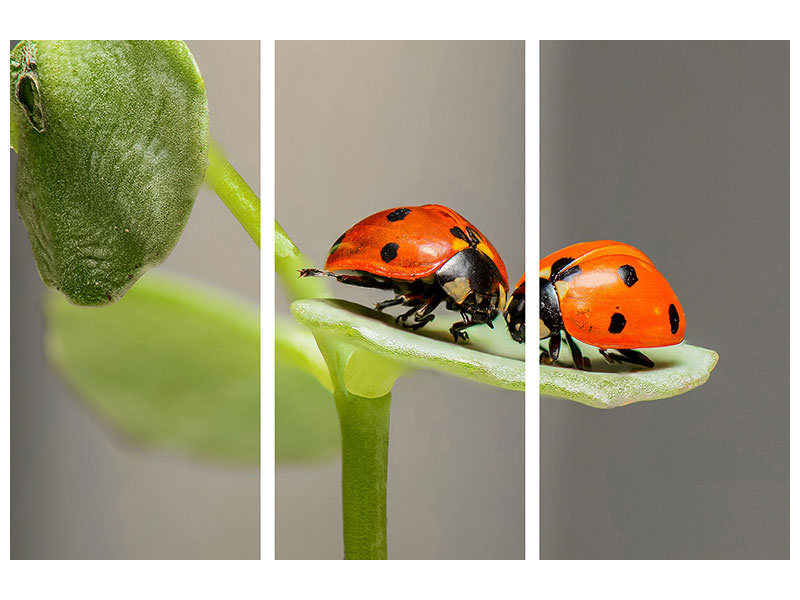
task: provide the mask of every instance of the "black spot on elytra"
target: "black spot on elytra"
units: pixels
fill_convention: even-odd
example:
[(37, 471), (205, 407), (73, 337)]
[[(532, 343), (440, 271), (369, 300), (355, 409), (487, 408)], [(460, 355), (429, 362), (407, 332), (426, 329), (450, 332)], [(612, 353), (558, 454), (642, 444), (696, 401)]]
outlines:
[(469, 243), (469, 239), (463, 230), (459, 226), (455, 226), (450, 229), (450, 232), (453, 236)]
[(671, 329), (671, 333), (674, 334), (678, 332), (680, 322), (679, 315), (677, 310), (674, 304), (670, 304), (668, 312), (669, 316)]
[(553, 264), (551, 270), (551, 275), (550, 277), (551, 281), (556, 281), (557, 276), (562, 269), (568, 264), (574, 261), (574, 258), (570, 257), (563, 257), (556, 260)]
[(633, 266), (625, 264), (619, 267), (618, 272), (619, 276), (627, 287), (631, 287), (638, 281), (638, 277), (635, 270)]
[(608, 331), (613, 334), (618, 334), (622, 332), (626, 324), (626, 320), (624, 316), (620, 313), (614, 313), (611, 318), (611, 319)]
[(564, 281), (568, 281), (578, 275), (581, 271), (580, 265), (575, 265), (561, 271), (556, 278), (556, 280)]
[(389, 213), (386, 218), (390, 222), (394, 222), (402, 220), (412, 211), (407, 208), (399, 208)]
[(477, 231), (467, 226), (467, 232), (471, 245), (476, 245), (482, 242), (481, 238)]
[(397, 257), (397, 253), (399, 246), (397, 243), (392, 242), (386, 244), (381, 250), (381, 257), (384, 262), (388, 263)]

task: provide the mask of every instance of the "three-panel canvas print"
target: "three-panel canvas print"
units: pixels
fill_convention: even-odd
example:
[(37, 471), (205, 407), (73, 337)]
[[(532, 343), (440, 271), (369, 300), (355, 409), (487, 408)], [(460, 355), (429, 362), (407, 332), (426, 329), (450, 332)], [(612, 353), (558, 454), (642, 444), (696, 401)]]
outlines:
[[(789, 41), (315, 41), (13, 40), (10, 44), (10, 255), (9, 546), (11, 559), (488, 559), (492, 560), (789, 559)], [(526, 258), (539, 260), (540, 304), (528, 306)]]

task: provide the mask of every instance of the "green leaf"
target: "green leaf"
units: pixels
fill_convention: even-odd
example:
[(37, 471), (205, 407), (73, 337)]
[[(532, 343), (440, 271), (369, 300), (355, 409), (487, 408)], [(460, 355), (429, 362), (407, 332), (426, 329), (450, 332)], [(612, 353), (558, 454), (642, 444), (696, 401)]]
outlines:
[[(596, 349), (581, 344), (581, 352), (591, 360), (592, 371), (583, 371), (561, 366), (540, 365), (540, 394), (569, 399), (597, 408), (614, 408), (637, 402), (667, 398), (687, 392), (703, 384), (707, 381), (719, 358), (717, 352), (683, 343), (673, 346), (646, 350), (647, 355), (657, 365), (651, 369), (620, 363), (608, 364)], [(562, 355), (559, 359), (560, 364), (571, 365), (571, 356), (568, 349), (562, 344)]]
[[(457, 317), (454, 312), (451, 319), (447, 313), (439, 314), (433, 322), (415, 332), (395, 324), (394, 317), (347, 301), (335, 299), (307, 299), (296, 301), (290, 306), (295, 318), (318, 334), (330, 335), (339, 342), (344, 342), (356, 348), (365, 349), (387, 360), (409, 367), (429, 369), (467, 378), (483, 383), (509, 389), (524, 390), (525, 384), (524, 346), (512, 341), (501, 318), (496, 319), (494, 330), (482, 325), (468, 329), (471, 342), (455, 344), (448, 330)], [(347, 364), (345, 375), (346, 384), (351, 393), (357, 394), (364, 389), (355, 389), (353, 380), (347, 378), (347, 371), (352, 369), (364, 376), (380, 376), (386, 382), (363, 382), (358, 384), (377, 393), (382, 386), (390, 386), (399, 373), (395, 370), (363, 368)], [(353, 352), (349, 360), (367, 357), (368, 353)]]
[(275, 459), (280, 462), (312, 461), (325, 459), (338, 455), (341, 445), (338, 419), (332, 393), (320, 385), (318, 381), (303, 370), (293, 366), (276, 354), (275, 371)]
[(329, 373), (311, 332), (291, 319), (278, 317), (276, 322), (275, 369), (275, 452), (277, 461), (319, 460), (336, 455), (340, 449), (340, 433)]
[(24, 41), (12, 50), (10, 76), (12, 143), (18, 154), (16, 193), (18, 212), (28, 231), (37, 267), (44, 283), (62, 292), (72, 303), (84, 305), (98, 305), (116, 301), (147, 270), (163, 261), (174, 247), (188, 219), (206, 168), (208, 148), (208, 112), (204, 81), (185, 43), (177, 41)]
[(50, 294), (45, 305), (47, 321), (46, 350), (55, 367), (102, 417), (125, 434), (140, 442), (182, 450), (194, 455), (238, 461), (257, 462), (259, 458), (260, 409), (259, 398), (260, 374), (259, 321), (256, 307), (200, 285), (159, 274), (147, 276), (116, 305), (93, 309), (75, 307), (56, 294)]

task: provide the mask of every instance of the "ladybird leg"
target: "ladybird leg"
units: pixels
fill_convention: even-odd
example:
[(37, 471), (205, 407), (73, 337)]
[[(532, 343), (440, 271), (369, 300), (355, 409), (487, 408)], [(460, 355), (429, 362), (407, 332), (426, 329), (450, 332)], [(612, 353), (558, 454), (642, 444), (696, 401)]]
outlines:
[(628, 363), (649, 368), (654, 367), (654, 362), (641, 352), (629, 349), (617, 349), (619, 354), (614, 353), (614, 354), (601, 350), (601, 353), (609, 363)]
[(309, 268), (306, 268), (298, 270), (299, 277), (318, 276), (324, 276), (326, 275), (331, 276), (335, 276), (334, 274), (317, 269)]
[(427, 300), (427, 302), (415, 311), (414, 316), (415, 324), (410, 326), (413, 330), (417, 330), (435, 318), (435, 315), (430, 314), (435, 310), (442, 300), (441, 296), (434, 296)]
[(548, 341), (548, 349), (541, 352), (539, 360), (540, 364), (553, 365), (556, 361), (560, 353), (561, 338), (559, 333), (555, 333), (557, 334), (551, 335)]
[(575, 368), (579, 370), (587, 370), (591, 365), (591, 363), (584, 359), (579, 348), (572, 337), (564, 330), (564, 333), (571, 351)]
[(655, 366), (654, 362), (641, 352), (630, 349), (620, 349), (619, 352), (625, 357), (628, 362), (650, 368)]
[[(416, 330), (433, 320), (435, 316), (431, 314), (443, 299), (439, 296), (435, 296), (426, 299), (402, 297), (405, 303), (412, 306), (413, 308), (395, 318), (396, 323), (402, 322), (403, 326), (411, 329)], [(408, 324), (406, 321), (413, 315), (415, 324)]]
[(399, 315), (395, 318), (395, 323), (398, 324), (402, 322), (403, 326), (406, 326), (406, 320), (415, 313), (418, 309), (419, 305), (415, 304), (411, 309), (406, 312)]
[(334, 278), (341, 283), (363, 287), (383, 289), (392, 289), (392, 283), (367, 276), (345, 274), (343, 275), (317, 269), (302, 269), (298, 271), (300, 277), (317, 276), (325, 276)]
[(376, 303), (375, 308), (378, 311), (383, 311), (385, 308), (396, 305), (401, 304), (404, 302), (403, 296), (397, 296), (397, 297), (380, 302)]
[(604, 349), (600, 348), (599, 350), (600, 354), (604, 357), (607, 362), (612, 364), (616, 362), (616, 358), (614, 356), (609, 354), (606, 349)]
[(464, 320), (453, 324), (450, 329), (450, 333), (454, 336), (454, 341), (458, 342), (459, 340), (468, 341), (469, 337), (467, 333), (462, 330), (475, 324), (472, 319), (469, 313), (462, 312), (462, 317)]
[(612, 355), (614, 359), (620, 362), (625, 362), (648, 368), (653, 368), (655, 363), (644, 354), (636, 350), (628, 349), (618, 349), (619, 355)]
[(551, 360), (551, 363), (557, 361), (560, 354), (561, 339), (560, 332), (551, 336), (549, 340), (548, 348), (549, 356)]

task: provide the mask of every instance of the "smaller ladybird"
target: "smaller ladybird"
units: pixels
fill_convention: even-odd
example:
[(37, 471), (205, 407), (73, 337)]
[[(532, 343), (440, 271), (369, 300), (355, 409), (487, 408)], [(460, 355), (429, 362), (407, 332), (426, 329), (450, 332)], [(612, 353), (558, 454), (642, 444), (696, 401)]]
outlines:
[(509, 297), (509, 300), (504, 312), (504, 316), (512, 339), (520, 343), (525, 343), (525, 273), (518, 282), (513, 292)]
[[(302, 269), (299, 276), (330, 276), (345, 284), (395, 291), (395, 297), (376, 304), (379, 311), (391, 306), (404, 305), (411, 309), (395, 318), (404, 326), (416, 330), (434, 319), (433, 311), (444, 301), (446, 308), (460, 313), (463, 320), (453, 324), (450, 331), (455, 341), (469, 339), (464, 329), (481, 323), (492, 327), (492, 322), (505, 305), (508, 288), (506, 268), (494, 246), (466, 219), (451, 209), (441, 205), (430, 204), (421, 206), (407, 206), (392, 208), (373, 214), (354, 225), (338, 238), (331, 247), (325, 265), (326, 270)], [(413, 324), (406, 322), (413, 317)]]
[(684, 339), (686, 323), (684, 311), (676, 295), (665, 278), (655, 267), (649, 257), (635, 247), (619, 242), (604, 240), (575, 244), (551, 254), (540, 261), (540, 340), (549, 339), (548, 348), (541, 353), (540, 363), (551, 364), (558, 360), (562, 331), (571, 350), (575, 367), (579, 369), (590, 368), (590, 362), (582, 356), (575, 339), (597, 348), (608, 362), (625, 362), (649, 368), (654, 366), (653, 361), (636, 349), (669, 346), (679, 343)]

